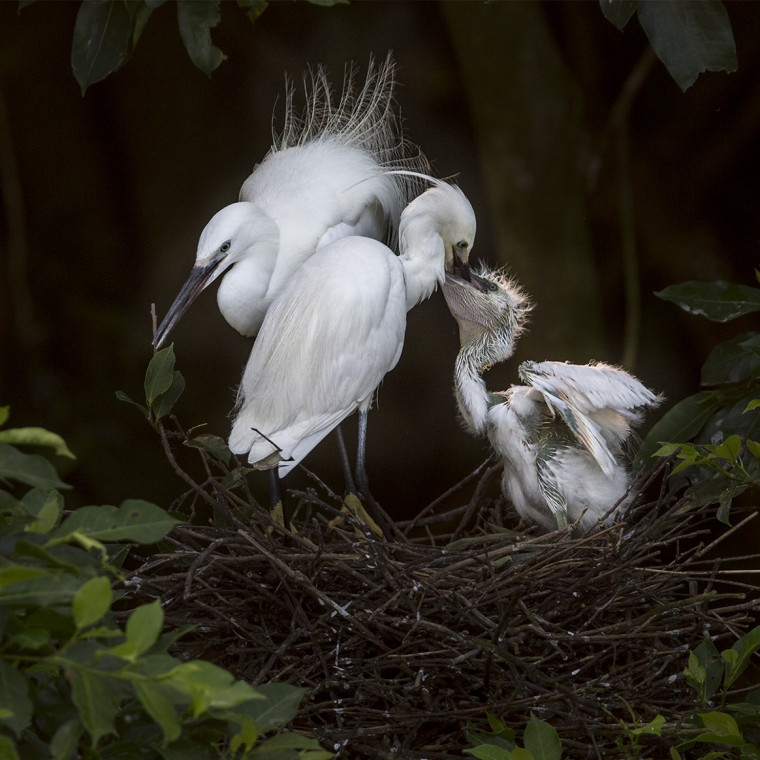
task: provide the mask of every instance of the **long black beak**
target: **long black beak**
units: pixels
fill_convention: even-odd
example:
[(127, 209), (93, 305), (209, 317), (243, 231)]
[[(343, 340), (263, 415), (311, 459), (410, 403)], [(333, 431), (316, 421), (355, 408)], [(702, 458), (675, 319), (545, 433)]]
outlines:
[(453, 275), (455, 277), (469, 282), (469, 276), (470, 268), (467, 260), (458, 255), (456, 247), (452, 252), (452, 258), (450, 262), (450, 270), (448, 265), (447, 268), (447, 274)]
[(488, 291), (492, 283), (489, 280), (478, 275), (473, 272), (469, 264), (460, 262), (459, 266), (455, 267), (454, 273), (446, 273), (446, 283), (457, 285), (461, 288), (470, 288), (482, 292)]
[(154, 335), (153, 344), (156, 349), (160, 348), (173, 329), (192, 303), (209, 282), (219, 263), (219, 259), (205, 266), (194, 266), (190, 274)]

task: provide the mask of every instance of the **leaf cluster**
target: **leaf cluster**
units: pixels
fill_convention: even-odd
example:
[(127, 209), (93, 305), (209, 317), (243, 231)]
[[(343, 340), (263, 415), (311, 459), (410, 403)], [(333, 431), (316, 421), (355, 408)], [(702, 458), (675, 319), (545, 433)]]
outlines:
[[(86, 506), (66, 514), (61, 489), (67, 488), (46, 456), (19, 451), (17, 445), (45, 446), (64, 456), (73, 456), (59, 436), (38, 428), (0, 430), (0, 510), (0, 758), (164, 758), (168, 760), (223, 757), (322, 760), (332, 756), (311, 739), (288, 732), (266, 737), (292, 720), (305, 690), (281, 683), (254, 688), (209, 661), (177, 659), (168, 649), (185, 632), (164, 632), (164, 613), (158, 599), (121, 614), (114, 607), (125, 608), (130, 588), (124, 589), (119, 566), (130, 544), (151, 544), (163, 539), (179, 521), (149, 502), (129, 498), (119, 506)], [(8, 420), (7, 406), (0, 409), (0, 424)]]
[(494, 715), (486, 714), (491, 731), (483, 731), (471, 725), (467, 727), (466, 732), (469, 740), (474, 746), (463, 751), (481, 760), (562, 760), (562, 746), (557, 732), (551, 725), (532, 714), (523, 734), (524, 746), (520, 746), (516, 743), (514, 730), (508, 727)]
[[(722, 0), (599, 0), (603, 15), (621, 31), (635, 14), (655, 52), (681, 89), (686, 91), (703, 71), (736, 71), (738, 64), (731, 25)], [(167, 0), (82, 0), (75, 24), (71, 53), (71, 67), (84, 96), (88, 87), (121, 68), (130, 58), (150, 17)], [(208, 76), (226, 59), (224, 53), (211, 42), (211, 31), (219, 23), (222, 5), (221, 0), (175, 0), (179, 33), (186, 51), (193, 64)], [(236, 0), (250, 22), (255, 21), (268, 6), (267, 0)], [(349, 0), (309, 0), (312, 4), (325, 6), (345, 3)], [(23, 8), (38, 0), (19, 0), (19, 7)]]
[[(130, 58), (152, 13), (167, 2), (165, 0), (82, 0), (75, 23), (71, 52), (71, 64), (74, 75), (84, 96), (89, 86), (102, 80), (122, 67)], [(224, 53), (211, 42), (211, 31), (220, 21), (222, 0), (174, 0), (177, 16), (178, 31), (187, 54), (194, 65), (208, 76), (226, 59)], [(268, 6), (267, 0), (237, 0), (236, 5), (243, 10), (250, 22), (254, 22)], [(349, 0), (309, 0), (316, 5), (330, 5)], [(23, 9), (37, 0), (19, 0), (19, 7)]]
[[(744, 332), (717, 346), (711, 351), (701, 371), (701, 390), (677, 403), (652, 427), (639, 452), (639, 461), (643, 462), (651, 456), (667, 457), (674, 454), (681, 462), (673, 471), (673, 476), (684, 478), (688, 487), (687, 497), (694, 508), (718, 504), (718, 519), (729, 525), (731, 505), (736, 496), (760, 483), (760, 365), (760, 332)], [(658, 297), (675, 303), (688, 312), (719, 322), (725, 322), (760, 310), (760, 289), (719, 281), (711, 283), (687, 282), (656, 293)]]
[(606, 18), (621, 31), (635, 14), (657, 57), (663, 62), (671, 76), (683, 91), (689, 88), (703, 71), (736, 71), (738, 64), (731, 24), (723, 3), (719, 0), (599, 0), (601, 8)]
[[(717, 758), (738, 756), (746, 758), (760, 758), (760, 691), (752, 691), (745, 700), (738, 702), (729, 701), (730, 691), (749, 666), (751, 658), (760, 648), (760, 627), (756, 627), (739, 638), (731, 648), (719, 652), (711, 640), (707, 638), (689, 654), (688, 664), (682, 675), (695, 692), (701, 709), (692, 716), (692, 721), (697, 727), (696, 733), (671, 750), (671, 757), (675, 760), (680, 760), (682, 752), (699, 744), (706, 744), (737, 748), (734, 752), (723, 750), (712, 751), (704, 757)], [(716, 695), (719, 699), (718, 709), (704, 710), (712, 705)]]

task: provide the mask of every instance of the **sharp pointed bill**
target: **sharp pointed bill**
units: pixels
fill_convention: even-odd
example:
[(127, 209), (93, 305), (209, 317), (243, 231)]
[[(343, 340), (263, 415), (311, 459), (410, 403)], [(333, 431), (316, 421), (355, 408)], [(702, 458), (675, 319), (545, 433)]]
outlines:
[(576, 365), (559, 362), (524, 362), (517, 371), (525, 385), (516, 385), (498, 394), (489, 393), (481, 375), (488, 366), (513, 356), (516, 339), (524, 327), (530, 305), (522, 291), (510, 280), (485, 268), (469, 276), (447, 275), (443, 291), (449, 308), (459, 325), (461, 348), (457, 359), (455, 380), (457, 401), (463, 421), (473, 434), (486, 435), (505, 463), (501, 489), (519, 514), (549, 531), (576, 522), (582, 531), (593, 530), (614, 520), (632, 500), (626, 448), (635, 425), (641, 422), (644, 410), (657, 406), (662, 400), (630, 374), (617, 367), (601, 363)]
[(258, 163), (240, 190), (239, 200), (215, 214), (201, 234), (196, 255), (196, 266), (204, 269), (223, 243), (230, 245), (226, 260), (208, 278), (193, 274), (164, 319), (155, 344), (161, 345), (200, 291), (223, 273), (216, 300), (224, 319), (242, 335), (256, 336), (269, 306), (296, 271), (316, 250), (344, 237), (358, 235), (383, 241), (396, 249), (401, 211), (426, 185), (419, 175), (430, 171), (424, 155), (404, 137), (394, 100), (395, 66), (390, 54), (380, 65), (371, 60), (364, 83), (358, 86), (355, 68), (347, 68), (341, 97), (335, 102), (328, 77), (321, 67), (308, 72), (304, 78), (305, 106), (301, 114), (295, 110), (292, 85), (287, 84), (284, 125), (264, 159)]
[(218, 275), (216, 271), (221, 260), (217, 259), (204, 266), (196, 265), (175, 299), (158, 328), (154, 337), (153, 344), (157, 349), (162, 346), (174, 327), (205, 287)]

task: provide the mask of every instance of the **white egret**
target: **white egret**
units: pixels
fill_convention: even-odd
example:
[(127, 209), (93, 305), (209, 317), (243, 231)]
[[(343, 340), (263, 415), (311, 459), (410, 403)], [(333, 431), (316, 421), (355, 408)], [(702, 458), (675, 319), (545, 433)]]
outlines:
[(415, 175), (388, 173), (389, 168), (423, 172), (429, 171), (425, 157), (404, 139), (394, 104), (394, 63), (390, 54), (378, 68), (371, 60), (365, 82), (357, 94), (354, 86), (355, 72), (348, 68), (340, 101), (334, 105), (327, 74), (320, 68), (303, 81), (307, 99), (305, 113), (298, 117), (293, 106), (292, 87), (287, 90), (284, 126), (264, 160), (256, 166), (241, 188), (239, 201), (220, 210), (209, 222), (199, 238), (195, 266), (154, 336), (154, 345), (159, 348), (198, 294), (213, 281), (224, 274), (217, 296), (219, 308), (226, 321), (243, 335), (257, 335), (268, 307), (299, 266), (320, 247), (342, 237), (357, 235), (383, 240), (394, 247), (399, 217), (404, 207), (424, 186)]
[(644, 409), (656, 406), (662, 400), (630, 374), (614, 366), (601, 363), (578, 365), (554, 361), (521, 363), (517, 373), (525, 385), (516, 385), (501, 393), (489, 393), (481, 374), (490, 365), (513, 355), (515, 342), (525, 325), (530, 305), (527, 297), (513, 281), (483, 267), (479, 274), (469, 273), (469, 281), (447, 274), (443, 290), (449, 309), (459, 324), (461, 348), (457, 359), (455, 377), (457, 403), (464, 422), (473, 434), (486, 435), (504, 463), (502, 490), (520, 515), (551, 531), (577, 521), (582, 532), (598, 528), (602, 519), (609, 524), (632, 499), (626, 496), (630, 482), (625, 449), (634, 426), (641, 422)]
[(375, 391), (384, 377), (397, 364), (403, 347), (407, 311), (426, 298), (444, 281), (445, 270), (465, 266), (475, 237), (476, 219), (469, 201), (458, 187), (430, 179), (435, 184), (405, 207), (400, 219), (400, 257), (380, 242), (364, 237), (346, 237), (325, 245), (294, 272), (268, 310), (246, 366), (238, 394), (238, 408), (228, 443), (232, 452), (246, 456), (255, 469), (276, 469), (281, 476), (288, 474), (340, 422), (357, 410), (361, 413), (357, 473), (359, 488), (368, 496), (364, 457), (366, 418)]

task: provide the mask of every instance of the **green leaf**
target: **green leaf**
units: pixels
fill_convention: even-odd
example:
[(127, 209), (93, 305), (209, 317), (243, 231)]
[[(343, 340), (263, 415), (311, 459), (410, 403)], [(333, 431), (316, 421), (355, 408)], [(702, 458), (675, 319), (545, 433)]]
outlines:
[(739, 383), (750, 378), (757, 378), (760, 374), (760, 354), (755, 349), (750, 339), (758, 335), (753, 333), (744, 333), (714, 347), (710, 353), (701, 371), (701, 384), (710, 386), (715, 385)]
[(141, 500), (129, 499), (124, 501), (118, 509), (111, 505), (81, 507), (68, 516), (52, 534), (56, 544), (77, 534), (102, 542), (134, 541), (143, 544), (153, 543), (164, 537), (179, 521), (154, 504)]
[(0, 431), (0, 441), (12, 445), (28, 445), (41, 446), (53, 448), (56, 454), (68, 457), (72, 459), (76, 459), (75, 455), (71, 452), (62, 438), (56, 434), (39, 427), (26, 427)]
[[(703, 316), (712, 321), (725, 322), (746, 314), (760, 310), (760, 289), (756, 288), (719, 281), (708, 283), (690, 281), (681, 284), (670, 286), (654, 294), (659, 298), (676, 303), (684, 310), (690, 313)], [(713, 0), (705, 0), (706, 5)], [(671, 2), (661, 4), (671, 6)]]
[(513, 756), (513, 752), (504, 748), (485, 744), (476, 747), (464, 749), (464, 753), (471, 755), (481, 760), (511, 760)]
[(11, 585), (37, 578), (46, 577), (50, 577), (49, 573), (41, 569), (16, 565), (11, 566), (0, 569), (0, 591)]
[(255, 22), (267, 8), (269, 4), (266, 0), (238, 0), (238, 3), (241, 7), (246, 8), (246, 16), (251, 23), (255, 23)]
[(708, 733), (697, 736), (696, 741), (711, 742), (740, 746), (745, 743), (738, 726), (734, 718), (726, 713), (718, 712), (698, 713), (704, 725), (708, 729)]
[(167, 390), (159, 395), (154, 401), (152, 405), (154, 415), (156, 420), (160, 419), (171, 412), (184, 391), (185, 387), (185, 382), (184, 378), (180, 372), (175, 370), (172, 375), (172, 379), (171, 384)]
[(638, 0), (599, 0), (601, 9), (606, 19), (615, 25), (618, 29), (622, 31), (636, 10)]
[(111, 679), (92, 672), (83, 667), (71, 667), (68, 672), (68, 677), (72, 684), (72, 699), (79, 712), (82, 723), (90, 735), (94, 746), (101, 737), (114, 733), (114, 723), (117, 712), (118, 703), (113, 693)]
[(19, 582), (0, 590), (0, 604), (8, 606), (21, 606), (44, 607), (60, 605), (70, 605), (83, 581), (70, 575), (47, 575), (42, 577)]
[(135, 32), (137, 25), (141, 29), (145, 21), (145, 14), (151, 12), (147, 5), (129, 0), (84, 0), (80, 5), (76, 20), (71, 55), (71, 65), (83, 96), (89, 86), (103, 79), (121, 67), (131, 55), (136, 36)]
[(73, 718), (61, 724), (55, 732), (50, 743), (50, 751), (54, 760), (66, 760), (75, 755), (83, 730), (82, 725), (78, 718)]
[[(236, 681), (230, 673), (209, 662), (196, 660), (176, 668), (172, 673), (172, 679), (165, 682), (191, 698), (193, 702), (193, 715), (196, 717), (210, 710), (228, 710), (234, 707), (239, 713), (242, 705), (250, 700), (261, 700), (261, 695), (248, 684), (241, 681)], [(248, 715), (247, 711), (243, 714)]]
[(755, 438), (760, 434), (760, 415), (748, 415), (743, 412), (750, 396), (746, 396), (737, 401), (721, 407), (707, 422), (696, 440), (701, 443), (719, 441), (733, 435), (738, 435), (742, 438)]
[(103, 617), (110, 607), (112, 600), (112, 593), (111, 584), (108, 578), (102, 576), (90, 579), (79, 589), (74, 598), (72, 606), (73, 617), (78, 629), (82, 629), (95, 623)]
[(47, 490), (70, 487), (60, 480), (53, 465), (45, 458), (37, 454), (24, 454), (14, 447), (8, 444), (0, 442), (0, 481), (12, 479), (31, 486)]
[(182, 727), (173, 703), (166, 694), (166, 690), (159, 685), (146, 681), (136, 681), (135, 688), (139, 701), (150, 716), (162, 729), (165, 743), (170, 743), (174, 741), (181, 735)]
[(294, 719), (306, 689), (282, 683), (271, 683), (257, 686), (256, 691), (262, 699), (257, 699), (246, 705), (245, 714), (252, 718), (260, 733), (265, 734), (285, 726)]
[(644, 725), (631, 730), (631, 734), (635, 736), (647, 735), (660, 736), (663, 727), (666, 721), (664, 717), (658, 714), (655, 718), (648, 723)]
[(270, 738), (257, 745), (250, 753), (244, 756), (252, 760), (287, 760), (298, 758), (302, 760), (328, 760), (334, 757), (333, 753), (328, 752), (321, 748), (316, 740), (293, 733), (283, 733)]
[(212, 44), (210, 30), (216, 26), (220, 17), (220, 0), (207, 0), (203, 2), (197, 2), (193, 0), (177, 0), (177, 10), (180, 34), (187, 52), (194, 64), (208, 76), (223, 62), (224, 56), (221, 51)]
[(131, 613), (126, 625), (125, 631), (127, 642), (133, 645), (136, 653), (141, 654), (148, 650), (158, 640), (163, 624), (163, 612), (159, 599), (137, 608)]
[(7, 421), (9, 417), (10, 410), (10, 406), (0, 406), (0, 426), (4, 425)]
[(744, 412), (752, 411), (760, 407), (760, 399), (752, 399), (747, 405)]
[(531, 715), (524, 733), (524, 741), (525, 749), (537, 760), (560, 760), (562, 752), (560, 740), (556, 731), (551, 725)]
[[(731, 650), (727, 650), (722, 653), (723, 658), (728, 664), (725, 679), (725, 687), (729, 689), (741, 675), (747, 667), (752, 656), (760, 647), (760, 625), (742, 636), (738, 640), (733, 646)], [(735, 652), (736, 656), (732, 658), (727, 657), (728, 652)]]
[(715, 456), (731, 461), (736, 459), (742, 446), (742, 441), (739, 435), (733, 434), (728, 437), (720, 444), (714, 447), (713, 452)]
[(25, 530), (38, 533), (47, 534), (57, 526), (63, 509), (63, 499), (59, 492), (39, 489), (32, 489), (25, 494), (22, 500), (23, 506), (30, 515), (34, 515), (36, 519), (25, 526)]
[(148, 417), (148, 409), (143, 405), (138, 403), (133, 400), (125, 393), (121, 391), (116, 391), (115, 394), (116, 398), (121, 401), (130, 404), (134, 406), (140, 410), (144, 416)]
[(169, 346), (158, 351), (152, 358), (147, 368), (144, 383), (144, 387), (147, 404), (150, 408), (157, 397), (169, 390), (174, 380), (174, 371), (175, 357), (172, 343)]
[(0, 760), (19, 760), (19, 756), (16, 747), (15, 742), (9, 737), (0, 735)]
[(33, 710), (33, 705), (29, 697), (29, 685), (25, 676), (18, 670), (6, 662), (0, 661), (0, 710), (5, 712), (0, 722), (9, 728), (18, 736), (30, 724)]
[(672, 77), (683, 91), (689, 88), (703, 71), (735, 71), (738, 66), (735, 45), (729, 18), (721, 0), (679, 0), (667, 2), (660, 0), (640, 0), (637, 9), (638, 18), (656, 54), (665, 65)]
[(703, 391), (686, 398), (676, 404), (653, 426), (643, 442), (636, 458), (639, 465), (646, 463), (647, 459), (659, 448), (661, 442), (685, 442), (693, 438), (718, 409), (722, 406), (723, 402), (719, 394), (713, 391)]
[(186, 446), (205, 450), (227, 465), (232, 455), (224, 439), (218, 436), (210, 434), (202, 434), (184, 442)]
[(700, 704), (706, 704), (718, 690), (723, 676), (724, 668), (720, 655), (710, 639), (705, 639), (689, 654), (688, 666), (684, 673), (688, 682), (697, 693), (697, 697)]

